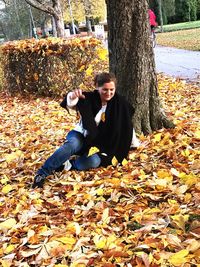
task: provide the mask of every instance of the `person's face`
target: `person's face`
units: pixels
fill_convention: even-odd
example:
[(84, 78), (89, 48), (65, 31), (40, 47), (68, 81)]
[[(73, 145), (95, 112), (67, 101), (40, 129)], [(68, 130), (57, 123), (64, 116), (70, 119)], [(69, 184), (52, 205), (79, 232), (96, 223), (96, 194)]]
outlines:
[(98, 89), (102, 103), (104, 104), (108, 101), (111, 100), (114, 95), (116, 90), (115, 83), (112, 81), (108, 83), (104, 83), (102, 87), (98, 87)]

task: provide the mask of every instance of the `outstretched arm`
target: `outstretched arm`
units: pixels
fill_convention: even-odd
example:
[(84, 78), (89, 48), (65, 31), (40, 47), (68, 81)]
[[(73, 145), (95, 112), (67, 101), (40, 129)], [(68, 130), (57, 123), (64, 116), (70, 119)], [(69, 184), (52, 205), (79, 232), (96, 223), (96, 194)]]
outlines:
[(83, 93), (81, 89), (76, 89), (73, 91), (68, 93), (67, 96), (67, 105), (69, 108), (73, 108), (78, 102), (78, 101), (80, 98), (85, 99), (85, 95)]

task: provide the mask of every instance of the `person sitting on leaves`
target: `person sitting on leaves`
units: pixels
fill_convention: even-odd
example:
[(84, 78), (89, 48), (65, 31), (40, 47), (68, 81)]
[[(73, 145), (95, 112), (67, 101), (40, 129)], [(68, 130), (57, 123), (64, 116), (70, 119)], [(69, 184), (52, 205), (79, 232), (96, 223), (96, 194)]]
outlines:
[[(63, 145), (54, 152), (45, 162), (42, 167), (38, 170), (33, 183), (33, 188), (38, 187), (43, 187), (46, 177), (50, 175), (56, 170), (61, 169), (87, 170), (101, 166), (105, 167), (111, 164), (114, 155), (120, 164), (127, 156), (131, 145), (133, 131), (132, 118), (134, 112), (133, 108), (124, 97), (116, 93), (116, 80), (115, 75), (107, 72), (98, 74), (95, 78), (95, 85), (97, 85), (97, 89), (89, 92), (84, 92), (80, 89), (69, 92), (61, 103), (61, 107), (68, 109), (69, 108), (75, 108), (80, 113), (81, 117), (80, 121), (73, 130), (69, 132)], [(90, 156), (88, 152), (91, 147), (95, 147), (98, 148), (98, 152)], [(79, 155), (74, 159), (70, 158), (74, 155)]]

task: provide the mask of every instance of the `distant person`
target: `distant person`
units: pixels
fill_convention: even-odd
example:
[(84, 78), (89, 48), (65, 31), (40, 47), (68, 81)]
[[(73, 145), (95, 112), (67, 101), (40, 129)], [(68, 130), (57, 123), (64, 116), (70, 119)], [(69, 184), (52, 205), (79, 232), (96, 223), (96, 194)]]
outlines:
[(149, 21), (151, 29), (151, 31), (155, 29), (156, 26), (157, 28), (156, 16), (154, 12), (150, 9), (148, 11), (149, 17)]

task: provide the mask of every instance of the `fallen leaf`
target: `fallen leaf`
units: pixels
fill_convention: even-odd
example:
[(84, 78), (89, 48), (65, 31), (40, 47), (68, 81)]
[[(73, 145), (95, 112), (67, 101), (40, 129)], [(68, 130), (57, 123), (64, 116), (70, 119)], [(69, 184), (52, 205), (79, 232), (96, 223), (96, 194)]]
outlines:
[(185, 263), (187, 262), (187, 256), (189, 253), (189, 251), (185, 249), (180, 251), (176, 253), (174, 253), (171, 257), (170, 255), (169, 262), (175, 266), (180, 266)]

